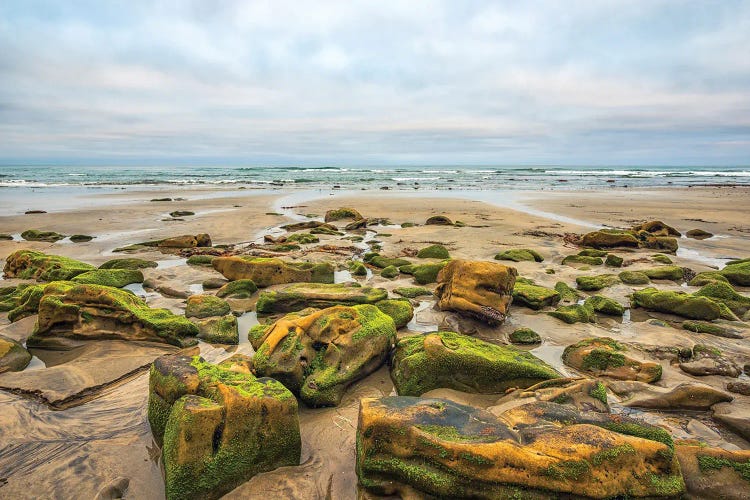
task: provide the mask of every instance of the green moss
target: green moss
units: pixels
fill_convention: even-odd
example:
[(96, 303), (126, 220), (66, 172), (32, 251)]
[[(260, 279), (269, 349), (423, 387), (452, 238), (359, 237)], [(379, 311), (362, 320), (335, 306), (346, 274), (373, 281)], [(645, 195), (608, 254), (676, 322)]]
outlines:
[(511, 343), (518, 344), (536, 344), (541, 342), (541, 338), (538, 333), (533, 330), (529, 328), (520, 328), (515, 330), (509, 335), (509, 339)]
[(661, 312), (670, 313), (685, 317), (691, 319), (699, 319), (711, 321), (720, 317), (722, 313), (721, 309), (717, 303), (711, 299), (706, 297), (697, 297), (683, 292), (665, 291), (661, 291), (655, 288), (647, 288), (634, 292), (631, 296), (631, 302), (636, 306)]
[(257, 313), (266, 314), (277, 312), (286, 312), (299, 311), (308, 307), (324, 308), (339, 305), (371, 304), (387, 298), (387, 291), (381, 288), (354, 286), (348, 283), (331, 284), (325, 283), (297, 283), (280, 290), (261, 292), (256, 307)]
[(605, 265), (609, 266), (610, 267), (622, 267), (624, 260), (623, 258), (618, 256), (614, 254), (608, 254), (605, 261)]
[(227, 298), (246, 299), (251, 297), (258, 289), (258, 288), (252, 280), (248, 279), (239, 279), (228, 283), (219, 288), (216, 293), (216, 296), (220, 298)]
[(672, 264), (673, 262), (669, 257), (663, 254), (655, 254), (652, 256), (652, 260), (659, 263), (666, 264)]
[(590, 248), (582, 250), (577, 254), (580, 256), (596, 257), (600, 257), (602, 258), (608, 255), (608, 252), (604, 250), (601, 250)]
[(573, 460), (561, 461), (555, 464), (552, 464), (541, 471), (544, 475), (557, 480), (570, 480), (577, 481), (590, 474), (591, 470), (591, 466), (588, 461), (581, 459), (583, 460)]
[(370, 258), (369, 263), (376, 267), (383, 269), (389, 267), (393, 266), (398, 268), (399, 267), (411, 264), (411, 262), (405, 259), (401, 258), (387, 258), (380, 255), (375, 255)]
[(746, 259), (730, 262), (720, 271), (721, 275), (725, 277), (731, 284), (746, 287), (750, 286), (750, 260)]
[(674, 442), (669, 432), (662, 428), (643, 423), (631, 422), (618, 422), (614, 421), (601, 425), (605, 429), (623, 434), (650, 440), (665, 444), (671, 453), (674, 449)]
[(405, 299), (386, 299), (375, 303), (374, 305), (383, 312), (392, 318), (395, 324), (397, 329), (404, 327), (410, 322), (413, 317), (414, 311), (410, 302)]
[(230, 307), (228, 303), (222, 299), (212, 295), (205, 294), (203, 295), (195, 295), (188, 297), (185, 315), (186, 317), (205, 318), (215, 316), (223, 316), (230, 313)]
[(99, 266), (99, 269), (132, 269), (155, 268), (159, 265), (154, 261), (135, 258), (123, 258), (121, 259), (112, 259)]
[(569, 324), (572, 324), (580, 322), (586, 323), (591, 322), (595, 322), (596, 318), (593, 310), (591, 307), (584, 304), (574, 304), (576, 305), (562, 306), (558, 307), (555, 311), (551, 311), (546, 313)]
[(188, 258), (186, 262), (188, 265), (205, 266), (210, 266), (212, 262), (216, 257), (212, 255), (193, 255)]
[(431, 296), (434, 294), (431, 290), (421, 287), (401, 287), (393, 289), (393, 292), (404, 297), (409, 298), (415, 298), (423, 296)]
[(525, 306), (535, 310), (538, 310), (544, 307), (555, 305), (560, 299), (560, 295), (556, 290), (532, 284), (526, 280), (518, 279), (515, 283), (512, 293), (513, 303)]
[(606, 386), (601, 382), (597, 381), (595, 387), (588, 393), (591, 397), (598, 400), (604, 404), (604, 405), (608, 405)]
[(416, 425), (417, 428), (431, 435), (436, 437), (440, 440), (454, 442), (469, 442), (483, 440), (483, 437), (471, 434), (462, 434), (457, 427), (448, 425), (447, 426), (439, 425)]
[(37, 230), (31, 229), (33, 230), (27, 230), (21, 233), (21, 237), (25, 240), (32, 241), (55, 242), (65, 238), (65, 235), (52, 231), (43, 231)]
[(328, 222), (336, 221), (346, 219), (350, 219), (359, 220), (363, 218), (361, 214), (356, 210), (352, 208), (346, 207), (341, 208), (327, 211), (325, 215), (325, 221)]
[(94, 236), (79, 234), (74, 234), (69, 237), (70, 241), (74, 243), (86, 242), (90, 241), (94, 239)]
[(565, 257), (562, 261), (562, 265), (581, 264), (588, 265), (590, 266), (601, 265), (605, 262), (599, 257), (593, 257), (578, 255), (570, 255)]
[(92, 284), (108, 286), (120, 288), (133, 283), (141, 283), (145, 280), (141, 271), (137, 269), (96, 269), (78, 275), (72, 278), (72, 282), (84, 284)]
[(554, 288), (558, 292), (560, 296), (560, 300), (566, 302), (575, 302), (582, 296), (579, 292), (571, 287), (565, 283), (560, 281), (555, 284)]
[(644, 269), (640, 271), (651, 279), (656, 279), (677, 281), (681, 281), (684, 276), (684, 271), (682, 267), (676, 266), (662, 266), (649, 269)]
[(725, 467), (733, 469), (744, 480), (750, 482), (750, 460), (744, 462), (731, 460), (726, 458), (715, 457), (706, 455), (697, 455), (697, 459), (700, 470), (703, 472), (719, 470)]
[(200, 331), (197, 337), (206, 342), (220, 344), (228, 344), (235, 345), (239, 343), (238, 326), (237, 318), (233, 315), (229, 314), (218, 318), (210, 318), (195, 321)]
[(750, 298), (737, 293), (732, 286), (727, 283), (719, 282), (713, 282), (705, 285), (693, 295), (695, 296), (701, 296), (710, 298), (715, 301), (723, 304), (729, 308), (735, 315), (742, 316), (750, 309)]
[(399, 274), (399, 271), (397, 267), (393, 265), (390, 265), (382, 270), (381, 272), (381, 276), (385, 278), (390, 279), (396, 278)]
[(540, 262), (544, 261), (544, 257), (533, 249), (527, 249), (509, 249), (497, 254), (495, 257), (496, 260), (507, 260), (516, 262), (525, 261), (531, 261)]
[(40, 281), (58, 281), (69, 280), (78, 275), (96, 268), (86, 263), (62, 256), (50, 255), (31, 250), (18, 250), (7, 257), (4, 270), (6, 277), (11, 277), (23, 279), (36, 279)]
[(610, 286), (620, 283), (619, 277), (611, 274), (601, 274), (603, 275), (587, 276), (580, 276), (576, 278), (577, 285), (580, 290), (591, 291), (597, 291)]
[(653, 473), (649, 475), (649, 482), (655, 493), (661, 496), (678, 496), (685, 491), (685, 485), (683, 477), (679, 474), (669, 475), (658, 475)]
[(354, 276), (367, 276), (367, 268), (362, 262), (356, 261), (350, 265), (349, 269), (350, 273)]
[(417, 283), (423, 285), (433, 283), (437, 281), (437, 276), (440, 271), (446, 265), (447, 261), (440, 262), (442, 263), (416, 265), (412, 266), (411, 273)]
[(645, 274), (641, 272), (637, 271), (622, 271), (618, 276), (621, 281), (626, 284), (635, 285), (642, 285), (650, 283), (649, 277)]
[(625, 365), (625, 359), (624, 355), (605, 349), (596, 348), (584, 357), (582, 367), (585, 370), (596, 370), (605, 371), (611, 368), (617, 368)]
[(682, 328), (686, 330), (698, 333), (703, 333), (715, 335), (720, 336), (727, 336), (727, 330), (721, 326), (711, 323), (700, 321), (685, 320), (682, 324)]
[(692, 279), (687, 283), (691, 286), (703, 286), (710, 283), (717, 282), (730, 283), (720, 272), (708, 271), (699, 273)]
[(289, 236), (286, 241), (289, 242), (294, 242), (302, 244), (308, 244), (319, 243), (320, 241), (319, 237), (315, 236), (314, 234), (306, 233), (296, 233)]
[(586, 304), (596, 312), (616, 316), (621, 316), (624, 314), (625, 308), (613, 299), (599, 295), (595, 295), (586, 299)]
[(302, 247), (296, 244), (284, 243), (282, 244), (278, 244), (271, 247), (271, 251), (272, 250), (276, 252), (289, 252), (297, 250), (298, 250)]
[(451, 258), (448, 251), (443, 245), (435, 244), (421, 249), (417, 254), (417, 258), (425, 258), (446, 259)]

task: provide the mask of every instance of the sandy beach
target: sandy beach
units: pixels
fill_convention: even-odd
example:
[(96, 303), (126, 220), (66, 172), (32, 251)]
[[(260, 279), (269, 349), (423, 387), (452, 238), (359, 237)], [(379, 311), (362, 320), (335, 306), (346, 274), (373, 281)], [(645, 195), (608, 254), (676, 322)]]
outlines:
[[(388, 290), (416, 286), (409, 273), (386, 279), (371, 265), (366, 277), (352, 277), (345, 269), (376, 242), (382, 256), (412, 258), (418, 249), (437, 244), (446, 247), (452, 259), (499, 262), (494, 257), (505, 250), (524, 248), (537, 250), (544, 261), (501, 262), (517, 269), (519, 275), (549, 289), (561, 281), (574, 287), (578, 276), (654, 268), (654, 249), (612, 249), (625, 260), (624, 268), (562, 265), (563, 258), (581, 251), (566, 235), (586, 233), (600, 227), (625, 228), (657, 219), (682, 232), (676, 254), (667, 254), (674, 264), (696, 273), (720, 269), (730, 260), (750, 257), (750, 188), (708, 187), (704, 188), (534, 192), (486, 192), (480, 197), (464, 192), (284, 192), (197, 189), (130, 191), (90, 197), (90, 206), (0, 216), (0, 232), (14, 237), (0, 242), (1, 261), (21, 248), (69, 257), (98, 266), (115, 257), (135, 257), (156, 261), (159, 267), (143, 269), (144, 286), (133, 288), (152, 307), (161, 307), (183, 316), (188, 295), (212, 292), (201, 285), (208, 279), (223, 277), (209, 266), (187, 265), (179, 250), (165, 253), (153, 248), (125, 254), (113, 250), (130, 244), (182, 235), (209, 234), (214, 247), (238, 253), (270, 252), (262, 236), (285, 234), (278, 226), (295, 222), (320, 220), (328, 210), (352, 206), (366, 218), (388, 219), (361, 231), (344, 231), (344, 235), (319, 235), (321, 241), (281, 255), (289, 261), (332, 261), (337, 268), (336, 281), (354, 281)], [(147, 420), (148, 367), (158, 355), (179, 352), (174, 346), (101, 340), (99, 347), (79, 346), (67, 351), (29, 348), (33, 361), (24, 371), (0, 373), (0, 437), (0, 496), (7, 498), (121, 498), (164, 498), (161, 453)], [(681, 329), (682, 317), (631, 306), (629, 295), (641, 287), (620, 282), (599, 291), (627, 308), (623, 317), (598, 315), (595, 322), (568, 324), (547, 314), (554, 306), (536, 310), (513, 303), (502, 326), (492, 326), (435, 308), (435, 297), (414, 298), (415, 317), (397, 333), (399, 338), (440, 330), (456, 331), (499, 345), (508, 345), (510, 333), (523, 326), (538, 332), (543, 342), (525, 348), (567, 377), (590, 376), (562, 363), (563, 349), (587, 337), (608, 337), (639, 348), (639, 357), (660, 364), (663, 376), (652, 386), (669, 391), (681, 384), (699, 384), (727, 393), (727, 382), (748, 382), (747, 373), (734, 377), (718, 375), (694, 376), (681, 369), (679, 360), (666, 354), (702, 344), (720, 351), (723, 357), (747, 371), (750, 355), (747, 321), (717, 321), (738, 334), (733, 339)], [(225, 498), (356, 498), (355, 441), (360, 398), (396, 395), (386, 364), (348, 388), (339, 406), (311, 409), (299, 403), (302, 449), (301, 464), (261, 473), (227, 494)], [(731, 401), (696, 410), (632, 407), (610, 387), (609, 401), (613, 412), (636, 417), (667, 430), (674, 439), (692, 439), (727, 450), (750, 450), (750, 396), (731, 392)], [(214, 363), (237, 353), (253, 355), (247, 330), (258, 322), (255, 310), (255, 298), (228, 301), (239, 320), (239, 346), (202, 343), (186, 350)], [(471, 394), (450, 389), (437, 389), (424, 394), (490, 409), (498, 406), (503, 394)], [(19, 234), (29, 229), (94, 236), (84, 243), (24, 241)], [(34, 315), (12, 323), (0, 312), (0, 334), (25, 343), (37, 319)], [(695, 292), (700, 288), (682, 281), (655, 280), (651, 285), (663, 290)], [(714, 234), (704, 241), (684, 237), (685, 232), (699, 228)], [(447, 216), (455, 225), (424, 225), (428, 217)], [(43, 196), (29, 202), (29, 208), (44, 210)], [(32, 281), (7, 278), (0, 285), (6, 287)], [(367, 246), (344, 237), (360, 234)], [(170, 217), (178, 209), (195, 215)], [(740, 295), (750, 296), (747, 288), (735, 286)], [(179, 198), (183, 201), (150, 201), (159, 198)]]

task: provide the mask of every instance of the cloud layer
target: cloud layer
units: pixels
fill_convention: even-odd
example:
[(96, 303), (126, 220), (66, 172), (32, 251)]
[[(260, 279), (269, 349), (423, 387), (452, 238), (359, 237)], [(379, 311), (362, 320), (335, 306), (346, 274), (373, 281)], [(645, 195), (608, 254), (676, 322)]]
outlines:
[(750, 1), (585, 0), (524, 2), (466, 1), (245, 2), (241, 1), (41, 2), (19, 0), (0, 3), (0, 162), (103, 162), (375, 164), (671, 164), (747, 165), (750, 160)]

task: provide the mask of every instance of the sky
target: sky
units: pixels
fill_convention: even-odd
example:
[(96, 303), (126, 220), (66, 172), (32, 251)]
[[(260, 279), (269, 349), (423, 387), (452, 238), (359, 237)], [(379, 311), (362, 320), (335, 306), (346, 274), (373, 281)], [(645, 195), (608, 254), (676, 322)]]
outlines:
[(135, 164), (385, 164), (508, 165), (750, 165), (750, 1), (575, 0), (557, 1), (266, 1), (65, 1), (3, 0), (0, 4), (0, 164), (86, 163)]

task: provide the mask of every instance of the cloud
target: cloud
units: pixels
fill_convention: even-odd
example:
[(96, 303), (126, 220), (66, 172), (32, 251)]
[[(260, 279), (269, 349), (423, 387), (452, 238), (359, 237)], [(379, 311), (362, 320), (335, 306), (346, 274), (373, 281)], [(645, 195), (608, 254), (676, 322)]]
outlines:
[(315, 163), (388, 163), (743, 164), (750, 158), (750, 63), (745, 53), (750, 43), (750, 3), (738, 1), (687, 3), (667, 0), (484, 2), (415, 1), (291, 2), (38, 2), (18, 0), (0, 4), (0, 162), (35, 161), (67, 162), (96, 159), (129, 162), (177, 161)]

